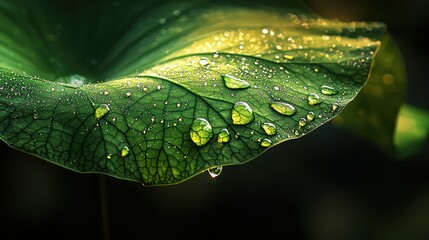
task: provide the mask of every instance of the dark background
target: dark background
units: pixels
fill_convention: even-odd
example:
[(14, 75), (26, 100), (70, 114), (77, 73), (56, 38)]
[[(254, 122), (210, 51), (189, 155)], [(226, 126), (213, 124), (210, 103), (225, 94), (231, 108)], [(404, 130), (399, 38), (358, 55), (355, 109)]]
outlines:
[[(202, 174), (178, 185), (159, 187), (144, 187), (137, 183), (91, 174), (79, 174), (7, 147), (4, 143), (0, 143), (0, 229), (3, 236), (65, 239), (102, 239), (100, 196), (100, 180), (105, 182), (107, 201), (110, 239), (198, 239), (262, 237), (266, 239), (306, 239), (317, 240), (368, 239), (385, 240), (408, 239), (412, 240), (429, 239), (429, 148), (419, 155), (400, 161), (392, 158), (370, 144), (328, 123), (304, 137), (272, 148), (260, 157), (243, 165), (226, 167), (218, 178), (213, 179), (207, 174)], [(429, 110), (428, 91), (428, 44), (424, 34), (429, 28), (429, 8), (425, 0), (391, 1), (347, 0), (308, 0), (308, 4), (323, 17), (347, 20), (384, 21), (403, 52), (409, 81), (406, 100), (410, 104)]]

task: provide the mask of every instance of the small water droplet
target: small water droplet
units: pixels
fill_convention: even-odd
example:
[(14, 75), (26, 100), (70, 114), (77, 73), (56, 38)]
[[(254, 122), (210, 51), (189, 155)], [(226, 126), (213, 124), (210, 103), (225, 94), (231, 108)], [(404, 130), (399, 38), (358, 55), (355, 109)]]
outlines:
[(226, 87), (230, 88), (231, 89), (244, 89), (250, 87), (250, 84), (246, 81), (242, 79), (237, 78), (228, 74), (227, 74), (223, 76), (223, 79), (225, 83)]
[(283, 55), (283, 59), (284, 58), (288, 60), (293, 60), (294, 58), (294, 56), (288, 54), (284, 54), (286, 55)]
[(263, 122), (262, 127), (267, 135), (275, 135), (277, 133), (276, 128), (276, 126), (274, 124), (270, 123), (264, 123)]
[(100, 104), (95, 110), (95, 115), (96, 119), (99, 119), (108, 113), (110, 110), (109, 106), (106, 104)]
[(314, 70), (314, 72), (318, 73), (320, 71), (319, 68), (315, 67)]
[(269, 139), (263, 139), (260, 144), (262, 147), (268, 147), (272, 145), (272, 141)]
[(315, 93), (310, 93), (307, 98), (308, 102), (309, 105), (313, 105), (320, 104), (321, 102), (319, 95), (318, 95)]
[(217, 51), (213, 53), (213, 58), (218, 58), (219, 56), (219, 51), (218, 53)]
[(221, 173), (223, 168), (222, 166), (215, 166), (217, 167), (213, 167), (207, 170), (211, 177), (214, 178), (218, 177)]
[(127, 146), (123, 146), (125, 147), (122, 147), (121, 152), (121, 156), (123, 157), (127, 157), (125, 156), (129, 155), (130, 151), (128, 147)]
[(213, 131), (212, 127), (208, 121), (204, 118), (199, 118), (195, 119), (191, 126), (190, 135), (191, 138), (194, 143), (198, 146), (202, 146), (208, 143), (213, 136)]
[(127, 92), (126, 95), (126, 97), (129, 97), (133, 94), (131, 92)]
[(109, 154), (105, 157), (109, 160), (110, 160), (112, 155), (113, 154)]
[(199, 62), (199, 63), (201, 66), (205, 67), (209, 66), (210, 62), (210, 60), (208, 58), (204, 57), (202, 57)]
[(33, 119), (35, 119), (35, 120), (39, 118), (39, 115), (36, 113), (33, 114)]
[(218, 140), (217, 138), (218, 143), (226, 143), (230, 141), (230, 134), (228, 130), (229, 129), (221, 129), (219, 133), (218, 134)]
[(264, 34), (268, 34), (269, 32), (269, 30), (265, 28), (263, 28), (261, 32)]
[(244, 125), (250, 123), (254, 118), (253, 111), (249, 105), (245, 102), (238, 102), (234, 104), (232, 111), (232, 118), (233, 124), (238, 125)]
[(309, 120), (309, 122), (314, 120), (315, 116), (315, 113), (313, 112), (308, 112), (306, 116), (307, 120), (308, 122)]
[(277, 112), (283, 115), (290, 116), (296, 113), (296, 109), (292, 104), (283, 102), (272, 102), (270, 105), (272, 109), (273, 109)]
[(104, 92), (103, 90), (103, 95), (107, 96), (109, 93), (106, 89)]
[(325, 95), (334, 95), (338, 93), (338, 91), (337, 91), (332, 87), (324, 85), (321, 88), (321, 93)]
[(306, 126), (307, 122), (306, 118), (300, 118), (298, 122), (299, 126), (299, 127), (303, 127)]
[(337, 104), (332, 104), (332, 111), (336, 111), (338, 109), (339, 105)]

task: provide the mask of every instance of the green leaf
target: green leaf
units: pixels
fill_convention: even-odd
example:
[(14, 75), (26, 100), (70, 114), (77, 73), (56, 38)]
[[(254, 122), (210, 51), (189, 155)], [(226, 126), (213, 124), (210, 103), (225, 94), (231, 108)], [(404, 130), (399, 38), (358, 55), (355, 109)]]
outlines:
[(102, 1), (71, 6), (79, 9), (79, 19), (70, 18), (75, 12), (47, 0), (36, 3), (20, 1), (0, 5), (0, 41), (4, 47), (0, 49), (0, 138), (11, 146), (72, 170), (84, 173), (100, 173), (149, 185), (162, 185), (179, 183), (205, 171), (217, 176), (224, 166), (244, 163), (257, 157), (271, 147), (288, 140), (301, 137), (337, 116), (355, 97), (367, 80), (374, 56), (380, 44), (378, 40), (386, 28), (382, 23), (344, 22), (319, 18), (293, 2), (287, 3), (282, 9), (214, 2), (189, 1), (182, 3), (171, 1), (159, 2), (128, 2), (118, 6)]
[(423, 110), (417, 107), (406, 104), (403, 104), (399, 111), (395, 134), (394, 138), (394, 142), (397, 149), (397, 153), (400, 158), (406, 158), (421, 153), (428, 144), (429, 132), (429, 112)]

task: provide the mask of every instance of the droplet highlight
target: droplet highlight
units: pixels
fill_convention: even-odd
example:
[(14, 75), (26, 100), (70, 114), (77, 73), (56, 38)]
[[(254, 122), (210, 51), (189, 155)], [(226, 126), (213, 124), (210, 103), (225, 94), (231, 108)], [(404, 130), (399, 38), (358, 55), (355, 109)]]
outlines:
[(232, 111), (232, 120), (233, 124), (238, 125), (244, 125), (249, 123), (253, 121), (254, 117), (253, 111), (249, 105), (245, 102), (238, 102), (234, 104)]
[(221, 173), (223, 169), (223, 167), (221, 166), (215, 166), (217, 167), (213, 167), (207, 170), (211, 177), (214, 178), (218, 177)]
[(231, 89), (245, 89), (250, 87), (250, 83), (242, 79), (240, 79), (231, 75), (227, 74), (223, 76), (223, 81), (224, 79), (225, 86)]
[(267, 135), (275, 135), (277, 133), (276, 126), (274, 124), (270, 123), (263, 123), (262, 126), (263, 129)]
[(205, 67), (209, 66), (210, 62), (210, 60), (208, 58), (204, 57), (202, 57), (199, 62), (199, 63), (201, 66)]
[(324, 85), (321, 88), (321, 93), (325, 95), (334, 95), (338, 93), (338, 91), (337, 91), (332, 87)]
[(98, 106), (95, 110), (95, 118), (98, 119), (102, 118), (104, 116), (108, 113), (109, 113), (110, 109), (108, 105), (106, 104), (102, 104)]
[(296, 113), (296, 109), (292, 104), (283, 102), (272, 102), (270, 105), (272, 109), (279, 113), (283, 115), (290, 116)]
[(315, 93), (310, 93), (307, 98), (308, 102), (309, 105), (313, 105), (320, 104), (321, 102), (319, 95), (318, 95)]
[(190, 135), (192, 141), (198, 146), (202, 146), (208, 143), (213, 136), (213, 131), (212, 127), (208, 121), (209, 120), (207, 120), (203, 118), (198, 118), (196, 119), (195, 119), (191, 126)]
[(225, 143), (229, 142), (231, 137), (230, 138), (230, 134), (228, 130), (229, 129), (221, 129), (218, 134), (218, 138), (217, 139), (218, 143)]

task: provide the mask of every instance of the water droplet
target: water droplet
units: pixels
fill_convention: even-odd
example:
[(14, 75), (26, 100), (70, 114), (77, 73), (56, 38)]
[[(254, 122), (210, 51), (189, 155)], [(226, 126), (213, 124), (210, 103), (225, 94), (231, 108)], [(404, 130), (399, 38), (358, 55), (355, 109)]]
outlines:
[(263, 122), (262, 127), (267, 135), (275, 135), (277, 133), (276, 130), (276, 126), (274, 124), (270, 123), (264, 123)]
[(308, 99), (308, 103), (309, 105), (313, 105), (320, 104), (321, 102), (319, 95), (318, 95), (315, 93), (310, 93), (308, 96), (307, 101)]
[(306, 118), (300, 118), (298, 122), (299, 126), (299, 127), (303, 127), (306, 126), (307, 122)]
[(228, 130), (226, 129), (221, 129), (219, 133), (218, 134), (218, 140), (217, 138), (218, 143), (225, 143), (230, 141), (230, 134)]
[(215, 51), (213, 54), (213, 58), (218, 58), (219, 56), (219, 52)]
[(296, 108), (292, 105), (288, 103), (282, 102), (272, 102), (270, 106), (271, 106), (272, 110), (273, 109), (277, 112), (283, 115), (290, 116), (296, 113)]
[(35, 119), (35, 120), (39, 118), (39, 115), (36, 113), (33, 114), (33, 119)]
[(99, 119), (108, 113), (110, 110), (109, 106), (106, 104), (102, 104), (98, 106), (95, 110), (95, 115), (96, 119)]
[(233, 124), (238, 125), (242, 125), (250, 123), (254, 118), (253, 111), (249, 105), (245, 102), (236, 102), (232, 110), (232, 118)]
[(264, 34), (268, 34), (269, 32), (269, 30), (265, 28), (263, 28), (261, 32)]
[(223, 76), (223, 79), (225, 83), (226, 87), (227, 87), (231, 89), (244, 89), (250, 87), (250, 84), (246, 81), (235, 77), (228, 74), (227, 74)]
[(315, 113), (313, 112), (308, 112), (306, 116), (308, 122), (309, 121), (313, 121), (315, 117)]
[(213, 167), (207, 170), (211, 177), (213, 178), (217, 177), (221, 174), (223, 167), (221, 166), (215, 166), (217, 167)]
[(336, 111), (338, 109), (339, 105), (337, 104), (332, 104), (332, 111)]
[(315, 67), (314, 70), (314, 72), (318, 73), (320, 71), (319, 68)]
[(127, 92), (126, 95), (126, 97), (129, 97), (133, 94), (131, 92)]
[(321, 88), (321, 93), (325, 95), (334, 95), (338, 93), (338, 91), (337, 91), (332, 87), (324, 85)]
[(110, 160), (112, 155), (113, 154), (109, 154), (105, 157), (109, 160)]
[(208, 121), (209, 120), (207, 120), (203, 118), (198, 118), (196, 119), (195, 119), (191, 126), (190, 135), (191, 138), (194, 143), (198, 146), (202, 146), (209, 142), (210, 140), (213, 136), (213, 132), (212, 127)]
[(294, 56), (288, 54), (284, 54), (286, 55), (283, 55), (283, 59), (284, 58), (288, 60), (293, 60), (294, 58)]
[(121, 152), (121, 156), (123, 157), (127, 157), (125, 156), (129, 155), (130, 151), (128, 147), (127, 146), (123, 146), (125, 147), (122, 147)]
[(263, 139), (260, 144), (262, 147), (268, 147), (272, 145), (272, 141), (269, 139)]
[(206, 67), (210, 64), (210, 60), (208, 58), (204, 57), (202, 57), (199, 62), (201, 66)]

